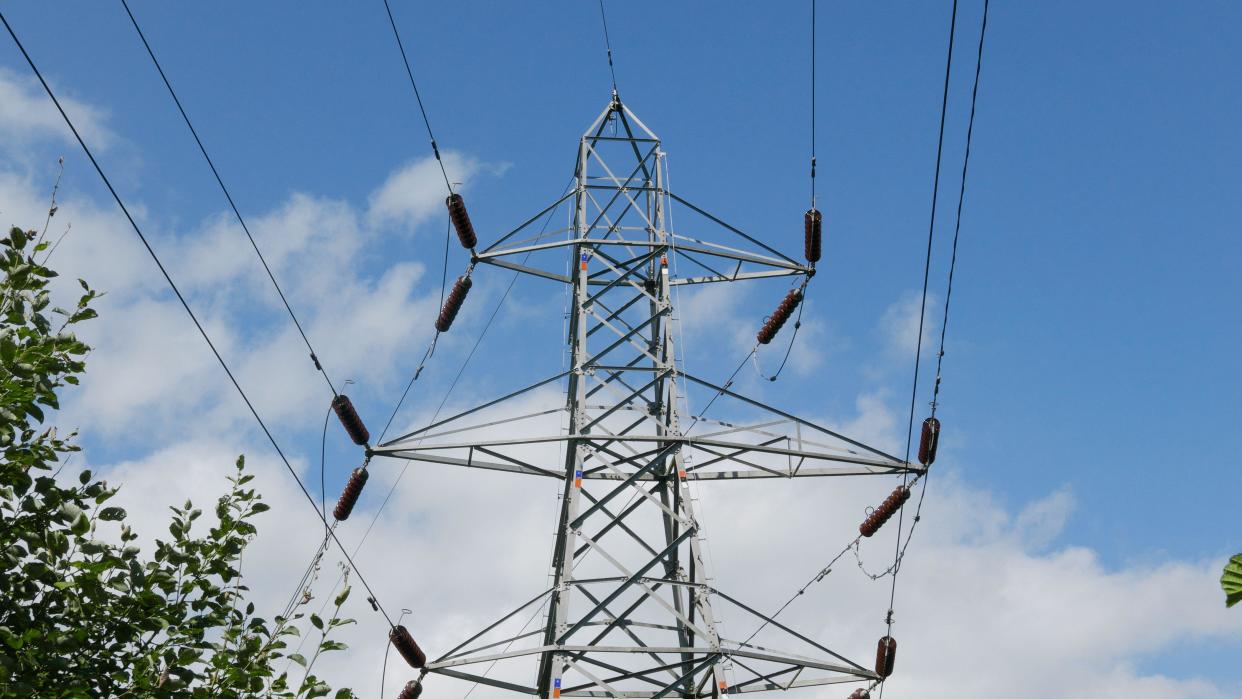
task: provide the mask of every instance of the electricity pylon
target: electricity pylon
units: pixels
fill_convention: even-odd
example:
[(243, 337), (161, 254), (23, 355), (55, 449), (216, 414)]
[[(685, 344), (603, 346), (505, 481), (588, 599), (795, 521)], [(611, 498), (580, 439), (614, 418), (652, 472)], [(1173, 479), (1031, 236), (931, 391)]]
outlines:
[[(677, 360), (672, 292), (682, 286), (785, 277), (795, 282), (814, 271), (670, 192), (660, 140), (615, 96), (579, 141), (574, 186), (557, 201), (474, 256), (475, 260), (568, 285), (572, 298), (568, 326), (568, 370), (375, 447), (375, 455), (560, 479), (564, 486), (552, 557), (551, 587), (427, 665), (427, 671), (540, 697), (697, 697), (879, 679), (873, 671), (788, 628), (712, 586), (702, 548), (703, 534), (688, 485), (695, 481), (918, 473), (922, 468), (686, 372)], [(717, 415), (754, 414), (745, 424), (682, 415), (683, 391), (691, 383), (714, 395)], [(778, 650), (723, 636), (717, 620), (723, 607), (747, 622), (734, 629), (739, 635), (762, 623), (785, 644)], [(564, 405), (516, 416), (510, 408), (520, 397), (564, 383)], [(523, 662), (537, 665), (532, 680), (506, 679), (475, 668), (480, 664)], [(535, 230), (537, 222), (564, 204), (572, 207), (570, 226), (560, 231)], [(512, 631), (538, 605), (548, 609), (541, 629)], [(666, 222), (672, 201), (687, 233), (671, 231)], [(727, 244), (707, 239), (709, 230), (728, 236)], [(694, 276), (678, 276), (673, 270), (690, 268)]]

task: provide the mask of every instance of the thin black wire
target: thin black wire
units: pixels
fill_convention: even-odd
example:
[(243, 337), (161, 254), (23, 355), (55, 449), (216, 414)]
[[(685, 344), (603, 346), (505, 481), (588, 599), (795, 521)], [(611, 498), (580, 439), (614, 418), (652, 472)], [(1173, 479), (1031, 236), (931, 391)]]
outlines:
[[(935, 415), (941, 380), (941, 371), (954, 275), (968, 169), (973, 133), (973, 125), (976, 112), (977, 99), (986, 34), (989, 5), (989, 0), (984, 0), (971, 101), (956, 217), (951, 260), (949, 270), (941, 333), (931, 411)], [(895, 601), (895, 591), (898, 572), (916, 525), (919, 521), (928, 479), (924, 478), (922, 491), (916, 508), (912, 525), (903, 546), (898, 536), (899, 547), (897, 556), (894, 562), (890, 600), (889, 628), (891, 633), (891, 611)], [(883, 695), (883, 685), (881, 685), (880, 694), (881, 699)], [(899, 532), (901, 524), (899, 517)]]
[(441, 282), (439, 307), (443, 309), (446, 288), (448, 259), (449, 261), (451, 219), (446, 221), (445, 240), (442, 271), (442, 278)]
[[(939, 123), (938, 140), (929, 223), (918, 331), (905, 452), (905, 461), (909, 463), (913, 434), (914, 412), (917, 398), (921, 354), (935, 225), (939, 182), (942, 160), (945, 128), (955, 34), (958, 1), (953, 0)], [(896, 585), (898, 575), (895, 569), (891, 582), (889, 606), (885, 621), (887, 636), (891, 636)], [(899, 534), (895, 541), (894, 566), (899, 562), (901, 554), (901, 538)], [(897, 532), (903, 531), (904, 507), (898, 513)], [(903, 487), (907, 486), (909, 474), (903, 471), (902, 481)], [(884, 683), (880, 684), (880, 699), (883, 697)]]
[(690, 432), (707, 412), (717, 399), (729, 389), (737, 375), (746, 364), (756, 353), (759, 345), (755, 345), (742, 360), (729, 377), (716, 392), (715, 394), (701, 410), (694, 417), (691, 423), (682, 434), (683, 437), (688, 436)]
[(766, 379), (771, 382), (775, 382), (783, 371), (789, 359), (801, 326), (801, 320), (803, 309), (806, 304), (805, 299), (799, 306), (789, 343), (788, 343), (781, 362), (775, 372), (770, 376), (766, 376), (760, 371), (758, 372), (761, 377)]
[[(382, 699), (386, 696), (386, 671), (387, 661), (392, 644), (385, 644), (385, 654), (384, 652), (381, 674), (380, 698)], [(402, 613), (398, 618), (398, 625), (406, 614), (412, 613), (407, 609), (402, 609)]]
[[(376, 443), (382, 443), (386, 434), (413, 387), (418, 380), (429, 358), (433, 355), (441, 332), (437, 330), (423, 356), (407, 384), (399, 400), (390, 415)], [(439, 307), (443, 309), (446, 288), (447, 272), (450, 243), (450, 222), (446, 223), (444, 258), (442, 272)]]
[(153, 63), (219, 186), (234, 213), (293, 322), (307, 347), (316, 369), (323, 375), (335, 397), (337, 392), (301, 324), (273, 273), (221, 176), (162, 67), (130, 8), (126, 0), (120, 0)]
[(325, 415), (324, 423), (321, 438), (321, 463), (320, 467), (321, 495), (320, 502), (321, 518), (326, 520), (326, 435), (331, 414), (335, 411), (332, 409), (331, 405)]
[(599, 7), (602, 22), (607, 54), (608, 64), (611, 78), (612, 90), (615, 96), (618, 91), (612, 52), (603, 0), (599, 0)]
[(765, 619), (763, 623), (740, 644), (744, 646), (786, 609), (792, 602), (805, 593), (810, 586), (826, 577), (831, 571), (833, 566), (847, 553), (860, 537), (856, 537), (825, 566), (792, 596), (774, 613)]
[(817, 200), (816, 191), (816, 121), (815, 117), (816, 111), (816, 1), (811, 0), (811, 125), (811, 163), (810, 174), (811, 196), (811, 208), (815, 209)]
[(388, 0), (383, 0), (386, 11), (412, 88), (433, 149), (433, 153), (440, 167), (447, 188), (450, 194), (454, 193), (439, 151), (437, 142), (435, 138), (419, 91), (414, 77), (410, 63), (390, 6)]
[(950, 265), (949, 269), (936, 370), (931, 412), (934, 417), (938, 404), (938, 396), (940, 391), (942, 362), (945, 352), (945, 339), (949, 316), (957, 254), (968, 168), (970, 157), (974, 123), (987, 23), (989, 0), (984, 0), (984, 4), (978, 48), (974, 80), (971, 97), (971, 104), (957, 209)]
[[(193, 311), (107, 176), (71, 120), (2, 12), (0, 12), (0, 19), (21, 53), (42, 85), (81, 147), (152, 259), (226, 374), (290, 474), (295, 480), (304, 496), (327, 527), (328, 523), (315, 505), (314, 498), (298, 475), (271, 432)], [(336, 535), (329, 529), (330, 534), (350, 566), (373, 598), (374, 594)], [(391, 626), (392, 621), (377, 600), (376, 606)]]
[[(434, 424), (464, 373), (514, 287), (521, 272), (515, 271), (508, 285), (476, 339), (470, 351), (460, 367), (442, 398), (429, 424)], [(382, 511), (389, 502), (409, 466), (408, 460), (392, 484), (355, 547), (355, 554), (361, 549), (377, 522)], [(423, 366), (435, 347), (434, 339), (428, 350), (385, 426), (384, 433), (387, 431), (414, 383), (418, 378)], [(539, 237), (542, 237), (555, 213), (554, 209), (549, 211), (540, 230)], [(533, 251), (528, 251), (523, 259), (523, 263), (530, 258)], [(573, 186), (572, 180), (561, 196)], [(383, 434), (376, 443), (383, 443)]]

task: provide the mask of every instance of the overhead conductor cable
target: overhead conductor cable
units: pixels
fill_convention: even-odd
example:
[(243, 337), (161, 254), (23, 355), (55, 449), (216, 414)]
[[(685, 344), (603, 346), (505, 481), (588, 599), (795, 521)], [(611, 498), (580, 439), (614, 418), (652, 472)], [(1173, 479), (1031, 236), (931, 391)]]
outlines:
[[(919, 460), (925, 467), (934, 462), (940, 434), (940, 422), (935, 416), (941, 382), (941, 371), (960, 233), (961, 221), (973, 133), (990, 1), (984, 0), (976, 58), (976, 66), (972, 88), (970, 109), (956, 214), (955, 227), (937, 361), (936, 374), (931, 405), (932, 416), (924, 421), (920, 437)], [(886, 621), (891, 636), (892, 610), (894, 606), (898, 566), (919, 519), (927, 482), (925, 478), (911, 529), (903, 546), (899, 534), (890, 591), (889, 612)], [(955, 26), (957, 3), (953, 3), (944, 91), (941, 113), (940, 142), (942, 147)], [(908, 462), (912, 439), (914, 396), (913, 392), (908, 430), (906, 457)], [(938, 186), (940, 151), (938, 147), (935, 191)], [(935, 198), (933, 194), (932, 211), (932, 226), (934, 229)], [(916, 355), (916, 372), (913, 385), (917, 391), (917, 375), (918, 359)], [(926, 296), (927, 274), (925, 269), (924, 290), (924, 306)], [(928, 260), (930, 261), (931, 235), (929, 230)], [(921, 345), (922, 333), (922, 320), (921, 316), (919, 340)], [(881, 699), (883, 695), (883, 683), (879, 691)], [(902, 524), (899, 517), (899, 533)]]
[(270, 267), (259, 247), (247, 224), (200, 137), (137, 21), (126, 0), (120, 0), (146, 50), (213, 175), (271, 282), (305, 344), (315, 367), (323, 376), (335, 397), (337, 392), (328, 374)]
[(0, 20), (67, 125), (100, 178), (194, 325), (236, 390), (254, 419), (316, 514), (321, 519), (345, 560), (375, 602), (375, 606), (391, 626), (391, 619), (380, 604), (374, 592), (331, 527), (315, 500), (286, 456), (271, 432), (183, 295), (131, 213), (90, 149), (11, 26), (1, 10)]

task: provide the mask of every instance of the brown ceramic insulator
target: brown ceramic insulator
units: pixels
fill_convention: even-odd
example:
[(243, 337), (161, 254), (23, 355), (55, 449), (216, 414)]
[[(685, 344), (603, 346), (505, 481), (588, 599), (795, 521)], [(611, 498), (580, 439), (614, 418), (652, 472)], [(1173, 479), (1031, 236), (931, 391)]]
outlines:
[(859, 688), (849, 695), (848, 699), (870, 699), (870, 693), (865, 689)]
[(366, 445), (369, 440), (369, 433), (349, 398), (343, 394), (339, 394), (333, 400), (331, 405), (343, 427), (354, 443), (358, 445)]
[(390, 641), (409, 665), (414, 668), (421, 669), (426, 663), (426, 655), (414, 640), (406, 627), (399, 625), (390, 630)]
[(398, 696), (398, 699), (417, 699), (421, 696), (422, 690), (421, 682), (413, 680), (406, 683), (406, 684)]
[(334, 518), (338, 521), (344, 521), (349, 517), (369, 477), (369, 472), (361, 468), (355, 468), (352, 473), (333, 511)]
[(446, 203), (452, 223), (462, 246), (467, 249), (473, 249), (477, 243), (477, 238), (461, 195), (454, 193), (446, 199)]
[(878, 529), (872, 517), (867, 517), (859, 527), (859, 530), (862, 535), (866, 537), (870, 537), (874, 535)]
[(794, 289), (789, 292), (774, 312), (765, 322), (757, 334), (757, 339), (760, 344), (769, 344), (779, 331), (792, 315), (803, 299), (803, 295), (800, 289)]
[(436, 331), (443, 333), (450, 329), (462, 306), (472, 286), (472, 282), (469, 276), (463, 276), (456, 280), (435, 323)]
[(808, 262), (814, 263), (820, 260), (822, 243), (822, 214), (817, 210), (813, 208), (806, 212), (804, 217), (805, 237), (805, 256)]
[(935, 460), (940, 430), (940, 421), (934, 417), (929, 417), (923, 421), (918, 454), (919, 462), (925, 466), (931, 465)]
[(875, 508), (859, 527), (860, 533), (866, 537), (873, 536), (897, 511), (909, 499), (911, 492), (909, 488), (904, 486), (898, 486), (880, 505)]
[(886, 635), (878, 641), (875, 671), (882, 678), (888, 678), (893, 672), (895, 659), (896, 645), (896, 640)]

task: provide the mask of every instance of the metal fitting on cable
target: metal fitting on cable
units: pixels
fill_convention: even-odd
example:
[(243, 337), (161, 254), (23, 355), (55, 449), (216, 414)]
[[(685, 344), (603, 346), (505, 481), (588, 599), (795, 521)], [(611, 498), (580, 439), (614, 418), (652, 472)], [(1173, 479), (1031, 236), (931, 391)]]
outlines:
[(407, 628), (402, 625), (396, 625), (390, 632), (390, 641), (409, 665), (417, 669), (424, 667), (426, 663), (426, 655), (414, 640)]
[(875, 508), (859, 527), (860, 533), (866, 537), (871, 537), (901, 508), (911, 495), (910, 489), (905, 486), (898, 486), (880, 505)]
[(793, 289), (786, 296), (774, 312), (765, 322), (757, 334), (757, 339), (760, 344), (769, 344), (797, 308), (803, 299), (802, 289)]
[(462, 246), (467, 249), (473, 249), (477, 243), (477, 237), (465, 206), (462, 196), (453, 192), (446, 200), (446, 204), (452, 222)]
[(361, 446), (366, 445), (369, 440), (369, 433), (349, 398), (344, 394), (338, 394), (332, 401), (331, 405), (343, 427), (354, 443)]
[(467, 274), (456, 280), (435, 323), (436, 330), (441, 333), (446, 332), (450, 329), (464, 302), (472, 286), (471, 277)]
[(344, 521), (349, 517), (369, 477), (368, 471), (361, 467), (354, 469), (343, 491), (333, 512), (334, 518), (338, 521)]

